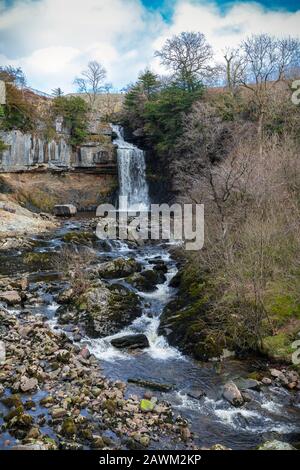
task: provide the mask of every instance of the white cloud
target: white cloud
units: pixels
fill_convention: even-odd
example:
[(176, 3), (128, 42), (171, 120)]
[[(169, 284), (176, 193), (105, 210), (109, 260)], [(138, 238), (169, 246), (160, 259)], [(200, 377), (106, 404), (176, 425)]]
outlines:
[(170, 24), (164, 22), (159, 14), (146, 10), (139, 0), (71, 0), (17, 0), (12, 8), (6, 10), (0, 9), (0, 59), (3, 64), (21, 65), (33, 87), (48, 91), (57, 86), (71, 92), (73, 79), (85, 66), (89, 60), (94, 59), (101, 61), (108, 71), (108, 80), (118, 87), (136, 79), (138, 72), (150, 64), (156, 71), (161, 71), (159, 64), (153, 58), (153, 51), (160, 47), (167, 37), (185, 30), (193, 30), (203, 32), (216, 51), (217, 57), (221, 57), (221, 51), (226, 46), (236, 46), (242, 38), (252, 33), (268, 32), (272, 34), (299, 35), (300, 11), (293, 13), (266, 10), (254, 3), (236, 3), (223, 15), (213, 2), (196, 3), (191, 0), (178, 0)]
[[(167, 38), (182, 31), (200, 31), (205, 34), (210, 44), (213, 46), (217, 59), (222, 59), (222, 51), (226, 46), (235, 47), (240, 43), (242, 39), (252, 34), (266, 33), (277, 36), (286, 36), (288, 35), (300, 37), (299, 31), (300, 17), (300, 6), (298, 12), (294, 13), (280, 10), (281, 11), (268, 10), (256, 3), (251, 2), (247, 3), (235, 3), (225, 14), (221, 14), (215, 3), (211, 2), (210, 6), (206, 2), (195, 4), (195, 2), (184, 0), (179, 0), (175, 9), (171, 25), (165, 27), (164, 31), (154, 42), (153, 49), (159, 49)], [(156, 59), (152, 63), (156, 70), (161, 70)]]
[(86, 65), (89, 60), (93, 59), (101, 61), (108, 71), (108, 80), (119, 86), (124, 85), (135, 77), (139, 69), (144, 67), (151, 54), (151, 44), (161, 28), (162, 20), (158, 14), (148, 12), (138, 0), (41, 0), (33, 2), (29, 0), (17, 0), (12, 8), (1, 12), (0, 19), (0, 52), (3, 64), (19, 65), (23, 67), (29, 81), (34, 87), (49, 90), (54, 87), (60, 86), (66, 91), (71, 91), (73, 79)]

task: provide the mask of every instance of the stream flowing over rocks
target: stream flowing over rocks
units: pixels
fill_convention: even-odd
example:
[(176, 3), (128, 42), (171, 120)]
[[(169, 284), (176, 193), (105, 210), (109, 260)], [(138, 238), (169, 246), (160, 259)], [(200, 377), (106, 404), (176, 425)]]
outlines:
[[(0, 449), (41, 449), (195, 449), (208, 448), (253, 449), (261, 445), (267, 448), (294, 448), (300, 440), (300, 383), (297, 371), (289, 371), (278, 365), (267, 364), (261, 357), (241, 361), (224, 353), (223, 359), (202, 363), (184, 355), (175, 347), (169, 345), (164, 335), (159, 333), (160, 317), (169, 302), (177, 296), (177, 290), (172, 281), (178, 270), (174, 254), (176, 247), (165, 243), (146, 243), (142, 246), (133, 242), (98, 240), (95, 235), (96, 220), (89, 215), (77, 214), (74, 218), (62, 221), (60, 227), (47, 234), (28, 237), (25, 246), (0, 250)], [(117, 152), (120, 167), (123, 155), (137, 150), (119, 142), (122, 136), (119, 132), (117, 143), (125, 150)], [(149, 201), (143, 197), (139, 202), (134, 195), (132, 203), (147, 206)], [(138, 184), (147, 196), (145, 180)], [(144, 178), (144, 171), (138, 171), (139, 176)], [(69, 256), (70, 264), (66, 266), (65, 261)]]

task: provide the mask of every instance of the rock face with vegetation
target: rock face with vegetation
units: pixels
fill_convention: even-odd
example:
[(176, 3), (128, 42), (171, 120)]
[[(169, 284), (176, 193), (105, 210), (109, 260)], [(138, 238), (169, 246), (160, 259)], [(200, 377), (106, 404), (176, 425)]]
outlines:
[(52, 99), (42, 97), (38, 95), (22, 93), (14, 82), (14, 77), (8, 74), (6, 83), (7, 103), (1, 125), (0, 139), (1, 143), (0, 154), (0, 172), (14, 172), (38, 169), (52, 170), (93, 169), (99, 173), (116, 174), (116, 152), (111, 140), (112, 134), (111, 129), (105, 120), (99, 121), (98, 114), (91, 111), (87, 103), (80, 96), (58, 96)]

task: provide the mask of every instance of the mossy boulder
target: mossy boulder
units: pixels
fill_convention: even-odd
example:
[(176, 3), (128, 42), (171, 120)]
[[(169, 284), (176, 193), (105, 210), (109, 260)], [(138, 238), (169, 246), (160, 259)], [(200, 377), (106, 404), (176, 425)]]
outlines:
[(159, 270), (152, 269), (148, 269), (139, 273), (135, 273), (127, 279), (130, 284), (139, 290), (148, 292), (153, 291), (157, 288), (157, 285), (165, 282), (166, 277), (163, 271)]
[(292, 355), (294, 351), (292, 347), (293, 337), (286, 333), (282, 332), (272, 336), (268, 336), (262, 339), (262, 352), (272, 359), (279, 361), (290, 363), (292, 362)]
[(101, 278), (106, 279), (115, 279), (127, 277), (141, 270), (141, 267), (139, 263), (133, 259), (119, 258), (103, 263), (97, 266), (97, 273)]
[(109, 286), (98, 280), (97, 284), (89, 289), (77, 299), (75, 305), (78, 312), (84, 320), (88, 334), (93, 337), (101, 337), (117, 333), (123, 327), (127, 326), (136, 318), (141, 314), (141, 310), (140, 299), (135, 293), (124, 287), (119, 285), (115, 285)]
[(155, 406), (155, 401), (150, 400), (146, 399), (142, 399), (140, 403), (140, 407), (141, 411), (146, 412), (150, 412), (154, 410)]
[(114, 414), (117, 408), (117, 401), (114, 399), (108, 399), (103, 402), (103, 409), (107, 410), (109, 414)]
[(28, 265), (32, 267), (36, 266), (40, 271), (41, 268), (45, 269), (50, 267), (51, 265), (52, 258), (51, 254), (47, 253), (33, 252), (29, 253), (28, 253), (23, 256), (23, 262)]
[(95, 235), (91, 232), (85, 231), (71, 231), (67, 233), (63, 236), (63, 240), (67, 243), (79, 244), (83, 244), (84, 245), (96, 239)]
[(62, 424), (62, 428), (61, 433), (65, 436), (72, 436), (76, 434), (77, 433), (77, 429), (76, 425), (74, 421), (71, 417), (69, 417), (65, 419)]
[(160, 318), (159, 333), (167, 337), (169, 343), (174, 346), (178, 347), (185, 353), (193, 355), (197, 359), (204, 360), (221, 355), (224, 347), (231, 349), (223, 329), (217, 329), (215, 323), (214, 319), (210, 314), (210, 308), (212, 304), (214, 295), (213, 288), (205, 274), (191, 264), (181, 268), (176, 277), (176, 286), (178, 289), (178, 296), (166, 306)]
[(5, 405), (6, 407), (11, 408), (15, 407), (16, 408), (22, 406), (22, 402), (20, 397), (18, 394), (14, 394), (7, 397), (1, 399), (1, 403)]
[(5, 415), (4, 419), (8, 424), (10, 428), (25, 429), (26, 429), (30, 428), (33, 422), (33, 418), (30, 414), (24, 413), (24, 410), (22, 406), (13, 409), (6, 415)]

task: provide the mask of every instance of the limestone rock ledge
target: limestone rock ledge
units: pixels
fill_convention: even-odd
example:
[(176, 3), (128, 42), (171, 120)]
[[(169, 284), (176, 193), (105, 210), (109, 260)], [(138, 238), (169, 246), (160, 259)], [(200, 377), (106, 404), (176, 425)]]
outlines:
[(116, 150), (111, 141), (111, 136), (105, 134), (91, 135), (88, 141), (83, 143), (81, 146), (75, 149), (67, 143), (65, 134), (62, 134), (55, 140), (48, 141), (34, 134), (23, 134), (19, 129), (7, 132), (0, 132), (0, 137), (8, 148), (0, 153), (0, 172), (22, 172), (30, 170), (76, 170), (89, 171), (105, 174), (116, 174)]

